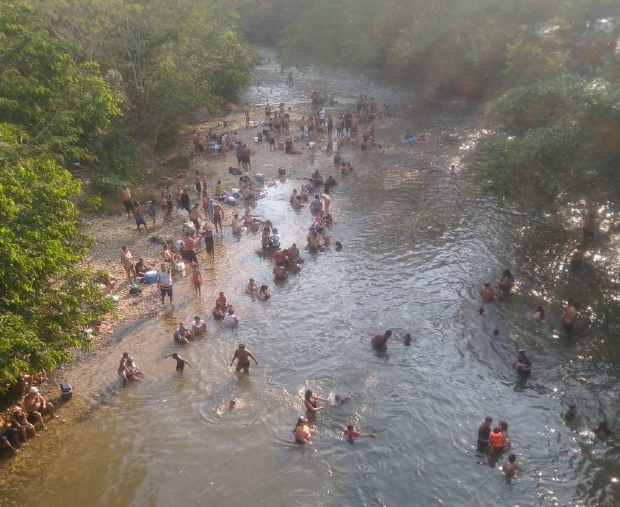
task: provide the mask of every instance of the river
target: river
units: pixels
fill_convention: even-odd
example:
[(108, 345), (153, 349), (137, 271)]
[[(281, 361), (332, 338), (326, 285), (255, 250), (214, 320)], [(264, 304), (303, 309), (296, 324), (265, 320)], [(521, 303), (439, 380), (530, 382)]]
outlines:
[[(481, 104), (448, 99), (418, 111), (407, 89), (378, 83), (373, 77), (326, 71), (297, 74), (295, 88), (289, 91), (273, 61), (256, 69), (260, 87), (250, 87), (245, 98), (254, 104), (282, 102), (308, 108), (310, 90), (334, 92), (341, 108), (352, 105), (360, 92), (392, 105), (393, 117), (376, 121), (378, 141), (389, 147), (384, 156), (343, 148), (356, 169), (343, 178), (323, 153), (315, 155), (307, 175), (317, 166), (325, 176), (333, 173), (340, 183), (332, 190), (333, 239), (345, 243), (342, 252), (302, 253), (307, 261), (301, 273), (273, 286), (271, 261), (257, 255), (258, 237), (224, 235), (216, 268), (204, 271), (203, 299), (195, 299), (187, 279), (175, 285), (175, 305), (165, 307), (159, 317), (128, 327), (110, 351), (77, 368), (72, 378), (75, 394), (45, 435), (19, 456), (2, 462), (0, 505), (168, 506), (179, 505), (240, 506), (460, 506), (617, 506), (620, 500), (618, 447), (611, 442), (596, 441), (587, 427), (606, 417), (614, 425), (618, 415), (618, 346), (605, 339), (617, 329), (618, 320), (595, 314), (612, 295), (593, 287), (601, 272), (618, 272), (614, 238), (597, 246), (589, 276), (570, 277), (566, 268), (565, 238), (578, 237), (578, 230), (565, 230), (571, 216), (534, 217), (481, 194), (464, 162), (482, 134)], [(180, 352), (192, 365), (181, 375), (174, 373), (172, 334), (178, 321), (209, 313), (218, 291), (224, 289), (242, 321), (237, 330), (225, 329), (210, 318), (208, 335)], [(290, 180), (267, 190), (252, 212), (270, 219), (279, 228), (284, 245), (303, 244), (311, 218), (308, 210), (292, 211), (287, 198), (299, 182)], [(507, 481), (492, 458), (476, 452), (476, 431), (486, 415), (507, 420), (519, 471), (516, 481)], [(351, 396), (349, 405), (331, 405), (316, 418), (314, 446), (294, 445), (292, 430), (303, 409), (303, 393), (307, 388), (324, 397)], [(582, 299), (591, 318), (603, 322), (568, 339), (555, 331), (562, 302), (569, 294)], [(496, 279), (507, 266), (518, 280), (514, 293), (502, 302), (482, 304), (478, 292), (484, 282)], [(149, 377), (122, 390), (115, 372), (120, 356), (128, 349)], [(233, 351), (243, 341), (261, 363), (238, 378), (228, 367)], [(394, 338), (384, 353), (370, 348), (370, 336), (388, 329), (414, 336), (410, 348)], [(526, 348), (533, 363), (533, 376), (525, 384), (517, 381), (512, 366), (518, 346)], [(275, 289), (271, 301), (253, 301), (242, 291), (251, 276)], [(334, 423), (349, 423), (378, 436), (348, 444)], [(585, 417), (578, 429), (565, 426), (559, 415), (573, 401)], [(431, 141), (411, 147), (397, 139), (406, 130), (431, 132)], [(539, 326), (529, 318), (540, 302), (545, 304), (549, 321)], [(503, 338), (493, 342), (489, 336), (497, 326)], [(238, 402), (234, 413), (225, 409), (231, 398)], [(475, 317), (483, 305), (487, 319)], [(445, 170), (455, 163), (455, 175)]]

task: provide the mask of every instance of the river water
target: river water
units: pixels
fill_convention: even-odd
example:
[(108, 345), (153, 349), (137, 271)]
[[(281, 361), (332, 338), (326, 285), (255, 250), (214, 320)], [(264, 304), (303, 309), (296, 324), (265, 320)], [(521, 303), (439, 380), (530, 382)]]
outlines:
[[(618, 346), (606, 338), (617, 336), (617, 320), (597, 314), (613, 297), (605, 273), (617, 272), (614, 237), (595, 246), (585, 277), (568, 276), (566, 242), (578, 236), (576, 215), (531, 217), (479, 193), (464, 162), (481, 134), (481, 105), (450, 99), (418, 111), (406, 89), (380, 84), (371, 77), (324, 71), (297, 75), (294, 91), (287, 89), (275, 63), (269, 61), (256, 71), (260, 86), (246, 91), (252, 104), (288, 102), (298, 108), (309, 107), (308, 94), (313, 88), (335, 94), (340, 103), (334, 110), (351, 105), (359, 92), (391, 104), (395, 116), (376, 122), (378, 140), (388, 147), (386, 155), (365, 154), (346, 146), (342, 151), (356, 169), (345, 177), (335, 172), (328, 156), (318, 153), (307, 169), (335, 175), (340, 184), (332, 191), (333, 239), (344, 242), (344, 250), (309, 254), (302, 272), (273, 287), (272, 262), (257, 255), (258, 236), (231, 237), (229, 228), (218, 245), (216, 269), (204, 269), (203, 300), (193, 297), (188, 278), (175, 284), (175, 306), (166, 305), (159, 317), (127, 328), (112, 351), (77, 369), (73, 383), (75, 394), (45, 435), (16, 458), (2, 461), (0, 505), (69, 505), (144, 506), (197, 505), (344, 506), (619, 505), (619, 452), (614, 442), (596, 441), (586, 427), (606, 417), (614, 428), (618, 413)], [(182, 376), (174, 373), (172, 334), (178, 321), (209, 313), (218, 291), (224, 289), (242, 321), (237, 330), (225, 329), (210, 318), (208, 336), (179, 351), (193, 365)], [(279, 228), (284, 244), (303, 243), (311, 218), (308, 210), (290, 210), (287, 197), (300, 181), (288, 181), (267, 190), (252, 212), (268, 218)], [(505, 462), (476, 452), (476, 432), (485, 415), (507, 419), (520, 474), (509, 483), (498, 470)], [(291, 430), (303, 410), (303, 393), (307, 388), (324, 397), (351, 396), (349, 405), (331, 406), (317, 416), (314, 446), (296, 446)], [(561, 301), (570, 295), (582, 300), (594, 325), (570, 339), (555, 332)], [(515, 293), (503, 302), (482, 305), (478, 292), (483, 282), (497, 279), (505, 266), (518, 278)], [(122, 390), (115, 373), (120, 356), (129, 349), (149, 377)], [(261, 363), (246, 376), (236, 376), (228, 367), (233, 351), (243, 341)], [(383, 353), (370, 348), (369, 337), (388, 328), (415, 337), (410, 348), (395, 338)], [(534, 365), (531, 380), (518, 383), (511, 366), (517, 347), (526, 347)], [(242, 290), (250, 276), (272, 285), (275, 294), (269, 302), (253, 301)], [(347, 444), (335, 423), (349, 423), (379, 436)], [(568, 428), (559, 418), (569, 402), (576, 402), (585, 419), (578, 428)], [(431, 142), (410, 147), (397, 139), (406, 130), (431, 132)], [(548, 324), (536, 325), (529, 317), (541, 301), (549, 314)], [(503, 338), (493, 342), (489, 336), (497, 326)], [(234, 413), (225, 409), (231, 398), (238, 403)], [(479, 306), (485, 307), (486, 320), (476, 318)], [(445, 170), (451, 164), (458, 166), (455, 175)]]

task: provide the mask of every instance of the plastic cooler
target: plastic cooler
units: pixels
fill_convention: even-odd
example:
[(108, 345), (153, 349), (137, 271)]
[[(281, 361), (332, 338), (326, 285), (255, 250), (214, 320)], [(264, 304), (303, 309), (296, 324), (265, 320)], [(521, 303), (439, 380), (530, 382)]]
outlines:
[(255, 175), (255, 179), (256, 181), (261, 183), (264, 182), (264, 175), (260, 173), (258, 173)]
[(157, 271), (153, 270), (150, 270), (145, 272), (144, 277), (145, 281), (147, 284), (151, 284), (157, 282), (158, 274), (157, 276)]

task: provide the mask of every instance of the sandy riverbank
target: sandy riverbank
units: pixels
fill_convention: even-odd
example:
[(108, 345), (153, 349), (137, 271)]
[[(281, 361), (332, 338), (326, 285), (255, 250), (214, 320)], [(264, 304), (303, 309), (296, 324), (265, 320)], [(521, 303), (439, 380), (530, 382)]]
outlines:
[[(228, 152), (225, 157), (210, 154), (205, 155), (195, 151), (192, 138), (196, 130), (203, 141), (210, 128), (214, 133), (237, 132), (241, 138), (252, 150), (250, 176), (262, 173), (265, 180), (264, 184), (257, 183), (258, 188), (273, 185), (280, 179), (277, 168), (286, 167), (286, 179), (307, 179), (311, 172), (309, 168), (316, 159), (328, 164), (333, 156), (326, 153), (327, 136), (318, 133), (314, 149), (307, 148), (305, 141), (295, 141), (295, 149), (302, 153), (298, 155), (287, 155), (284, 150), (270, 150), (268, 143), (255, 143), (254, 138), (263, 128), (264, 110), (256, 107), (251, 110), (250, 118), (258, 126), (250, 128), (245, 128), (245, 117), (241, 107), (227, 115), (215, 118), (197, 115), (197, 123), (187, 126), (181, 133), (183, 148), (190, 156), (189, 166), (185, 169), (173, 168), (169, 172), (175, 176), (162, 176), (153, 181), (144, 181), (130, 187), (133, 197), (145, 200), (152, 196), (157, 198), (168, 185), (173, 192), (179, 186), (188, 188), (192, 204), (200, 201), (194, 186), (195, 172), (206, 175), (210, 195), (219, 179), (226, 190), (239, 186), (239, 176), (228, 173), (230, 165), (237, 167), (235, 151)], [(96, 243), (90, 250), (85, 263), (95, 270), (106, 270), (117, 282), (109, 294), (119, 298), (116, 312), (103, 322), (99, 329), (92, 336), (92, 350), (88, 352), (76, 351), (76, 364), (82, 363), (117, 341), (117, 337), (141, 320), (157, 316), (161, 309), (157, 285), (140, 284), (141, 294), (133, 295), (129, 293), (130, 286), (120, 261), (121, 246), (127, 246), (135, 259), (143, 258), (147, 265), (157, 268), (161, 260), (162, 245), (151, 242), (148, 238), (161, 234), (167, 239), (180, 239), (183, 221), (178, 214), (169, 224), (163, 225), (159, 204), (157, 208), (156, 226), (151, 228), (151, 219), (145, 214), (150, 233), (139, 234), (134, 220), (128, 218), (119, 199), (118, 213), (93, 215), (84, 217), (81, 230), (95, 239)], [(48, 380), (41, 386), (41, 392), (53, 400), (58, 401), (59, 392), (58, 383), (64, 379), (70, 379), (71, 365), (62, 365), (55, 371), (48, 374)], [(243, 206), (231, 207), (223, 204), (224, 216), (223, 224), (225, 231), (235, 213), (243, 213)], [(300, 117), (310, 111), (294, 109), (291, 113), (291, 136), (298, 133)], [(21, 401), (19, 394), (4, 400), (12, 405)], [(199, 247), (198, 252), (199, 258), (204, 259), (204, 247)], [(223, 247), (216, 242), (216, 260), (218, 248)]]
[[(311, 150), (304, 141), (297, 141), (294, 148), (302, 154), (289, 156), (284, 150), (269, 150), (269, 143), (256, 143), (253, 138), (265, 127), (261, 124), (255, 128), (245, 128), (244, 112), (238, 111), (221, 118), (209, 118), (197, 124), (187, 126), (182, 133), (183, 146), (191, 155), (190, 167), (175, 178), (163, 177), (154, 182), (146, 182), (131, 189), (134, 195), (158, 197), (167, 185), (173, 190), (180, 186), (188, 188), (192, 203), (201, 202), (194, 187), (195, 172), (206, 175), (210, 195), (219, 179), (226, 190), (239, 186), (239, 176), (228, 173), (230, 166), (238, 167), (235, 152), (231, 151), (224, 156), (198, 153), (194, 149), (192, 137), (195, 130), (203, 141), (210, 128), (216, 133), (227, 132), (237, 132), (241, 138), (252, 150), (250, 176), (260, 173), (264, 174), (265, 184), (256, 183), (258, 187), (272, 185), (279, 179), (278, 168), (286, 167), (286, 177), (290, 179), (305, 179), (309, 177), (312, 157), (321, 158), (327, 163), (331, 163), (332, 155), (326, 153), (327, 140), (326, 135), (317, 137), (315, 148)], [(130, 285), (120, 262), (121, 246), (127, 246), (135, 259), (143, 258), (147, 265), (157, 268), (161, 260), (162, 245), (151, 242), (149, 237), (160, 234), (167, 239), (180, 239), (183, 220), (177, 215), (170, 224), (162, 224), (161, 209), (157, 206), (156, 226), (152, 229), (149, 217), (145, 216), (149, 227), (149, 233), (138, 234), (134, 219), (128, 219), (119, 200), (118, 214), (92, 216), (84, 222), (84, 232), (95, 238), (97, 243), (89, 252), (87, 263), (96, 270), (106, 270), (119, 281), (110, 294), (119, 296), (117, 315), (107, 320), (93, 339), (97, 348), (103, 346), (118, 330), (136, 320), (156, 315), (160, 308), (156, 285), (141, 285), (143, 292), (137, 296), (128, 294)], [(223, 225), (226, 229), (235, 213), (243, 214), (243, 206), (231, 207), (223, 205), (224, 213)], [(291, 134), (298, 132), (298, 121), (306, 111), (293, 112), (291, 123)], [(264, 118), (263, 110), (253, 109), (250, 116), (256, 121)], [(202, 246), (198, 251), (199, 255), (205, 250)], [(228, 121), (228, 126), (224, 127), (224, 120)], [(216, 242), (216, 259), (218, 246)]]

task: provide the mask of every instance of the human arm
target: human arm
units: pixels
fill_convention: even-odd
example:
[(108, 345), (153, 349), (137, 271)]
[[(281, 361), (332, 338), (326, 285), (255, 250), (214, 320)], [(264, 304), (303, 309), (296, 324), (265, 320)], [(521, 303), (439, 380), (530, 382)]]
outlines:
[(324, 402), (328, 402), (329, 400), (325, 398), (320, 397), (315, 395), (313, 395), (313, 399), (316, 400)]
[(191, 365), (187, 360), (183, 360), (183, 362), (189, 366), (190, 368), (191, 366)]
[(236, 350), (231, 361), (230, 366), (231, 368), (235, 360), (238, 356), (237, 352)]
[(313, 413), (313, 414), (317, 412), (325, 409), (325, 407), (313, 407), (309, 400), (305, 400), (305, 407), (308, 412)]
[(248, 353), (249, 357), (250, 357), (254, 360), (256, 365), (258, 365), (258, 362), (255, 357), (252, 353), (248, 351)]

